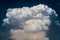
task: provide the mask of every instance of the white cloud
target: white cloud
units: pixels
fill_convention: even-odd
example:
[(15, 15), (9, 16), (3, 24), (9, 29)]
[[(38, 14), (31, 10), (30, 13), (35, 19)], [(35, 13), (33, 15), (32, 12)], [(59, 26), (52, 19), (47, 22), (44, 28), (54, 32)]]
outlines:
[[(2, 21), (4, 22), (3, 25), (5, 25), (10, 28), (7, 29), (11, 28), (10, 33), (12, 34), (11, 38), (13, 38), (15, 40), (33, 40), (31, 39), (36, 40), (48, 40), (48, 38), (46, 38), (46, 33), (49, 29), (50, 23), (51, 23), (51, 19), (50, 18), (53, 13), (56, 17), (57, 16), (56, 12), (52, 9), (45, 5), (41, 4), (31, 7), (27, 7), (19, 8), (8, 9), (7, 12), (6, 16), (7, 18)], [(22, 27), (22, 31), (21, 29)], [(36, 32), (36, 33), (35, 34), (35, 32)], [(40, 36), (39, 37), (39, 35), (40, 35)], [(40, 39), (40, 37), (41, 37), (41, 38)]]

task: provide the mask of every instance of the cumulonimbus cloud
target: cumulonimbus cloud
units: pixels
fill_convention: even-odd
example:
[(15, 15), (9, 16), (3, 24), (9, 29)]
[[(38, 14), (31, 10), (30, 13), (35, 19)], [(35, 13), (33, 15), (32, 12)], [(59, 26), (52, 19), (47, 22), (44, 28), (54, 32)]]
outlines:
[(47, 5), (40, 4), (32, 7), (28, 7), (16, 8), (11, 9), (13, 8), (11, 8), (7, 10), (6, 18), (7, 16), (7, 18), (2, 21), (4, 22), (3, 25), (8, 27), (9, 30), (10, 28), (10, 33), (13, 35), (10, 37), (14, 39), (12, 40), (48, 40), (48, 37), (46, 37), (46, 33), (49, 29), (49, 27), (52, 21), (50, 20), (54, 19), (51, 17), (55, 15), (56, 18), (57, 16), (57, 15), (55, 11), (47, 6)]

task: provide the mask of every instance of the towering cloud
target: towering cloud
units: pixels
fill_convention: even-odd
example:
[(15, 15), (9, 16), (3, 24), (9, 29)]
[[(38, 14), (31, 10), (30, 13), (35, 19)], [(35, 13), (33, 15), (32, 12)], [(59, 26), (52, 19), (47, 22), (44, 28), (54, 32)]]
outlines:
[(14, 40), (49, 40), (48, 36), (47, 38), (46, 35), (47, 37), (47, 32), (49, 29), (49, 27), (53, 19), (53, 15), (55, 19), (56, 16), (57, 18), (57, 15), (55, 11), (47, 6), (47, 5), (40, 4), (32, 7), (28, 7), (16, 8), (11, 9), (13, 8), (11, 8), (7, 10), (6, 18), (7, 16), (7, 18), (2, 21), (4, 22), (3, 25), (5, 26), (9, 29), (11, 29), (9, 31), (11, 35), (10, 39), (11, 38)]

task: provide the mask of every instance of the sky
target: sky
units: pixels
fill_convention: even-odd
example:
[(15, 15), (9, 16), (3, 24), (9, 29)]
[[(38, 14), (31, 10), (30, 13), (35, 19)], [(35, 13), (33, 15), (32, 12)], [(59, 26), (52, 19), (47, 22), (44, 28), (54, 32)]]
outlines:
[[(8, 33), (7, 32), (5, 36), (0, 36), (0, 40), (6, 40), (7, 39), (7, 40), (12, 40), (8, 38), (8, 36), (11, 36), (7, 34), (10, 34), (9, 30), (6, 27), (2, 26), (3, 22), (2, 20), (5, 19), (7, 16), (6, 16), (7, 9), (9, 9), (9, 8), (22, 8), (22, 7), (32, 7), (32, 6), (35, 6), (39, 4), (44, 4), (51, 8), (54, 9), (58, 15), (58, 17), (57, 18), (59, 21), (60, 22), (60, 1), (59, 0), (0, 0), (0, 29), (2, 30), (0, 31), (1, 34), (0, 35), (3, 35), (4, 32), (6, 32), (6, 30), (8, 30)], [(59, 26), (60, 25), (59, 23), (57, 25), (56, 24), (54, 24), (53, 25), (51, 24), (51, 27), (50, 27), (49, 31), (51, 31), (48, 34), (50, 33), (50, 35), (48, 35), (50, 39), (50, 40), (60, 40), (60, 26)], [(2, 38), (7, 37), (5, 39)], [(8, 35), (8, 36), (6, 36), (6, 35)], [(54, 21), (54, 20), (53, 20)], [(59, 24), (59, 25), (58, 25)], [(7, 38), (8, 38), (8, 39)]]

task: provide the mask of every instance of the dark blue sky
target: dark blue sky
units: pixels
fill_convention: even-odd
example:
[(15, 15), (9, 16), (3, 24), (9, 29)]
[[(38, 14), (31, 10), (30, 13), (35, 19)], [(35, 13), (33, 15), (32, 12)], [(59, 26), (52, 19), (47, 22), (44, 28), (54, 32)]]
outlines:
[[(8, 8), (19, 8), (19, 7), (26, 7), (27, 5), (28, 7), (34, 6), (34, 5), (43, 4), (47, 5), (53, 9), (57, 12), (59, 21), (60, 20), (60, 0), (0, 0), (0, 28), (2, 31), (6, 31), (1, 29), (5, 29), (3, 28), (2, 23), (4, 22), (2, 21), (6, 16), (5, 16), (6, 15), (6, 11)], [(53, 34), (50, 35), (54, 35), (56, 33), (56, 35), (60, 34), (59, 32), (60, 32), (60, 31), (58, 31), (60, 29), (60, 27), (56, 27), (56, 28), (55, 27), (53, 31), (56, 31), (56, 32), (53, 33)], [(60, 39), (54, 39), (54, 40), (60, 40)], [(57, 38), (60, 37), (60, 35), (59, 36), (57, 36)], [(50, 38), (53, 40), (53, 37)], [(55, 29), (58, 29), (57, 31)]]

